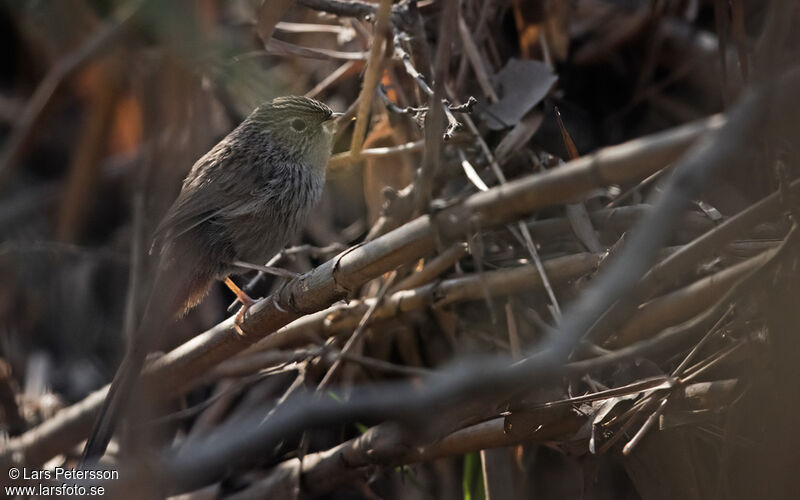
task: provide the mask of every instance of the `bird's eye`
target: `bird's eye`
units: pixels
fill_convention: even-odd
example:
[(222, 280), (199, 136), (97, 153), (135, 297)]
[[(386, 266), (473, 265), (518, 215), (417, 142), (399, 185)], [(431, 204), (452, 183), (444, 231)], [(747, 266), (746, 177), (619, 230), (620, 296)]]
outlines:
[(302, 119), (296, 118), (297, 119), (293, 119), (290, 123), (291, 128), (296, 131), (299, 132), (303, 131), (307, 127), (306, 123)]

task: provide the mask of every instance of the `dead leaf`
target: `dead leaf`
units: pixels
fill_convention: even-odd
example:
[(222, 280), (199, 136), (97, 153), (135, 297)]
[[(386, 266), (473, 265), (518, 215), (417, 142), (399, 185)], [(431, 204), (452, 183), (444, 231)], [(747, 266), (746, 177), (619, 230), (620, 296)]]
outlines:
[(546, 64), (538, 61), (528, 60), (510, 59), (508, 63), (492, 78), (494, 86), (497, 90), (501, 100), (487, 107), (486, 117), (488, 126), (493, 130), (497, 130), (516, 125), (530, 110), (542, 101), (556, 82), (558, 78)]
[(511, 158), (512, 154), (529, 141), (540, 127), (543, 121), (543, 114), (538, 111), (533, 111), (527, 115), (512, 128), (503, 138), (495, 150), (495, 158), (498, 164), (502, 165)]

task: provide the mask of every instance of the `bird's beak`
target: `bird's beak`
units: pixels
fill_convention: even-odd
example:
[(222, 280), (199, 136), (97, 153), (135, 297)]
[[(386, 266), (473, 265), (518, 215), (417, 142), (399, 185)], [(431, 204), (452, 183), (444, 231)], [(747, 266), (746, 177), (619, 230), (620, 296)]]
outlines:
[(344, 113), (338, 112), (333, 112), (329, 118), (323, 122), (323, 126), (331, 133), (335, 133), (337, 127), (338, 119), (345, 115)]

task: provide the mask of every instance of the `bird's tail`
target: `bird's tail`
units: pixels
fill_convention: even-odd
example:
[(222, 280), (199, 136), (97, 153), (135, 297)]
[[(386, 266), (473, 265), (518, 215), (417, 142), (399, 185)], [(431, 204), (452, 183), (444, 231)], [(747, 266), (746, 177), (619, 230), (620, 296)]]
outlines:
[(198, 285), (207, 289), (209, 283), (198, 284), (196, 273), (189, 262), (183, 262), (178, 269), (160, 269), (152, 288), (142, 321), (129, 343), (122, 361), (112, 381), (106, 398), (100, 410), (83, 452), (82, 463), (97, 459), (103, 455), (113, 435), (118, 422), (128, 408), (148, 353), (156, 346), (159, 334), (175, 315), (183, 311), (188, 299), (197, 294)]
[(139, 355), (126, 354), (112, 381), (108, 392), (83, 451), (82, 464), (96, 459), (103, 455), (113, 435), (122, 413), (126, 408), (125, 401), (132, 392), (147, 354)]

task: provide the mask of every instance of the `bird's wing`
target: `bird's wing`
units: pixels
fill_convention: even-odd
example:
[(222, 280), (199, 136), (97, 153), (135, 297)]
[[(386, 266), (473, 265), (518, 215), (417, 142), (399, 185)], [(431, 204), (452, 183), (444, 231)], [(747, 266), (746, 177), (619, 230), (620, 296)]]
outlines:
[(209, 204), (214, 198), (213, 187), (206, 185), (200, 185), (189, 191), (183, 189), (155, 230), (153, 236), (153, 246), (160, 246), (166, 238), (175, 238), (182, 235), (214, 217), (223, 209)]
[(225, 171), (235, 166), (238, 160), (234, 150), (227, 139), (218, 144), (195, 164), (186, 179), (182, 190), (154, 232), (153, 237), (153, 248), (161, 245), (166, 238), (176, 238), (221, 214), (238, 208), (246, 201), (242, 190), (246, 189), (238, 178)]
[(156, 229), (153, 235), (153, 248), (160, 246), (167, 239), (176, 239), (201, 225), (222, 215), (227, 216), (251, 212), (249, 197), (231, 197), (218, 192), (213, 186), (204, 187), (187, 193), (182, 192), (176, 200)]

